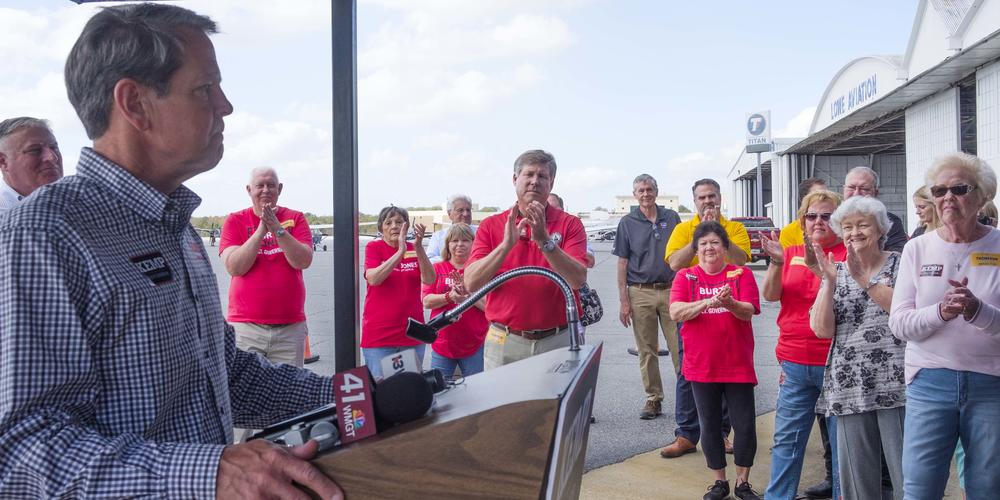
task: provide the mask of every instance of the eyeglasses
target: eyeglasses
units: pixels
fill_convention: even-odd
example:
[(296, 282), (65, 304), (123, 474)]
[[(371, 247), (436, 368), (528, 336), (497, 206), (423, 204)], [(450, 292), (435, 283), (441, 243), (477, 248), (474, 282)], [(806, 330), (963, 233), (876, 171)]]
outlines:
[(931, 194), (936, 198), (944, 197), (949, 191), (956, 196), (963, 196), (976, 189), (976, 186), (960, 184), (948, 187), (939, 185), (931, 187), (930, 190)]
[(832, 213), (816, 213), (810, 212), (805, 214), (805, 219), (809, 221), (814, 221), (818, 218), (822, 219), (825, 222), (829, 222), (831, 217)]

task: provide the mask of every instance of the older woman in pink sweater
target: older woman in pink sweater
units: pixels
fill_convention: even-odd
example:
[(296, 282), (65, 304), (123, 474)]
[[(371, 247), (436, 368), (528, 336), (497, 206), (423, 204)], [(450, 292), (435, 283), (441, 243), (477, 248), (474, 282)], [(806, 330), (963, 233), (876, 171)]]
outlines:
[(951, 459), (958, 439), (965, 448), (968, 498), (993, 498), (1000, 489), (1000, 475), (995, 455), (1000, 446), (1000, 322), (1000, 230), (977, 223), (977, 213), (997, 192), (996, 174), (981, 159), (958, 152), (937, 159), (925, 178), (943, 225), (906, 245), (902, 254), (889, 320), (893, 335), (908, 341), (905, 355), (906, 409), (903, 455), (904, 490), (906, 499), (940, 499), (947, 484)]

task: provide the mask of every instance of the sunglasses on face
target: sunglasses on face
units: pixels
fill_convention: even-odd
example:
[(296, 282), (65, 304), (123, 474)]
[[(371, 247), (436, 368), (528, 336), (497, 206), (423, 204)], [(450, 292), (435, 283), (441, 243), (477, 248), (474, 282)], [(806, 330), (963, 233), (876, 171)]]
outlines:
[(805, 214), (805, 219), (809, 221), (816, 221), (817, 218), (821, 219), (825, 222), (829, 222), (831, 217), (832, 213), (816, 213), (810, 212)]
[(975, 186), (961, 184), (948, 187), (940, 185), (931, 187), (930, 191), (933, 196), (937, 198), (944, 197), (949, 191), (956, 196), (963, 196), (976, 189)]

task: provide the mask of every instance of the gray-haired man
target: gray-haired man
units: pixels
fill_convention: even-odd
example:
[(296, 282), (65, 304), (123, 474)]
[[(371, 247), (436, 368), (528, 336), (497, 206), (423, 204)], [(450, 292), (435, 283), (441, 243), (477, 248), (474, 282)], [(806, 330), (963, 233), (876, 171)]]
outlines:
[[(469, 196), (462, 194), (453, 194), (447, 199), (446, 212), (452, 224), (462, 223), (469, 224), (474, 234), (478, 227), (477, 225), (472, 225), (472, 202)], [(446, 227), (434, 232), (429, 241), (427, 249), (427, 256), (433, 262), (437, 262), (441, 261), (441, 254), (448, 227)]]
[(62, 158), (58, 144), (47, 122), (41, 119), (29, 117), (18, 117), (0, 121), (0, 174), (2, 178), (0, 185), (0, 214), (18, 205), (29, 195), (43, 185), (54, 182), (63, 176)]
[(332, 401), (332, 380), (286, 364), (272, 365), (258, 355), (236, 349), (232, 330), (223, 319), (215, 275), (202, 242), (189, 220), (201, 199), (181, 183), (216, 166), (223, 156), (223, 120), (234, 110), (221, 88), (221, 74), (209, 36), (217, 30), (213, 20), (172, 4), (147, 3), (106, 7), (88, 20), (65, 65), (67, 93), (94, 145), (81, 151), (77, 174), (42, 190), (0, 219), (0, 304), (0, 354), (0, 450), (0, 498), (50, 498), (133, 497), (215, 498), (304, 497), (303, 487), (322, 498), (343, 498), (338, 486), (307, 462), (319, 449), (315, 442), (287, 449), (261, 439), (233, 445), (233, 425), (258, 428)]
[[(844, 179), (843, 196), (845, 200), (854, 196), (861, 196), (877, 198), (879, 193), (879, 176), (875, 171), (866, 166), (859, 166), (851, 168)], [(892, 223), (884, 245), (884, 250), (888, 251), (901, 252), (908, 239), (905, 229), (900, 218), (892, 213), (886, 213)]]
[(656, 204), (658, 189), (656, 180), (648, 174), (640, 174), (633, 182), (633, 193), (638, 203), (637, 207), (619, 221), (612, 253), (619, 257), (617, 277), (620, 301), (620, 322), (626, 327), (632, 325), (639, 359), (639, 367), (647, 399), (640, 413), (640, 419), (653, 419), (661, 414), (664, 391), (658, 363), (658, 331), (662, 328), (662, 333), (671, 354), (675, 369), (678, 374), (681, 366), (678, 354), (677, 327), (669, 313), (669, 294), (675, 273), (664, 261), (665, 248), (675, 226), (681, 222), (678, 214), (674, 211)]

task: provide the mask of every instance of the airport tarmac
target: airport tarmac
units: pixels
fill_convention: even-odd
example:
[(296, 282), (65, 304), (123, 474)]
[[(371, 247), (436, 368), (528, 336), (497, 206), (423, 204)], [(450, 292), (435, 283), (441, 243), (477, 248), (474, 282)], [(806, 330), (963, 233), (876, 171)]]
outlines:
[[(624, 328), (618, 320), (616, 269), (617, 258), (611, 254), (612, 242), (593, 242), (598, 264), (588, 272), (588, 283), (601, 297), (605, 312), (602, 320), (586, 330), (587, 343), (604, 342), (593, 413), (596, 419), (590, 430), (585, 469), (584, 489), (580, 498), (650, 498), (647, 492), (660, 491), (659, 498), (690, 498), (686, 492), (704, 491), (710, 477), (701, 452), (673, 460), (662, 460), (656, 451), (673, 440), (674, 421), (673, 409), (675, 376), (669, 356), (660, 357), (660, 369), (666, 394), (663, 402), (664, 414), (655, 420), (639, 420), (638, 415), (645, 401), (636, 357), (628, 354), (625, 349), (635, 345), (631, 328)], [(762, 301), (761, 314), (754, 317), (755, 363), (759, 384), (755, 389), (759, 445), (751, 481), (760, 489), (766, 487), (774, 409), (777, 397), (779, 369), (774, 354), (778, 333), (776, 323), (778, 304)], [(309, 324), (312, 353), (321, 355), (320, 361), (306, 366), (318, 373), (330, 374), (334, 372), (333, 252), (315, 252), (312, 266), (304, 272), (307, 290), (306, 309)], [(811, 441), (801, 486), (806, 487), (822, 477), (822, 459), (816, 442)], [(224, 309), (228, 301), (229, 278), (218, 259), (213, 259), (213, 267), (219, 279), (220, 295)], [(947, 498), (959, 498), (954, 480), (949, 483)], [(752, 266), (759, 283), (763, 280), (763, 266)], [(364, 246), (362, 242), (359, 266), (364, 262)], [(613, 490), (620, 491), (618, 495), (604, 496)], [(209, 247), (209, 253), (217, 253), (217, 248)], [(365, 285), (362, 279), (362, 302)]]

